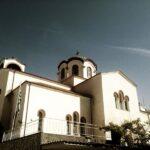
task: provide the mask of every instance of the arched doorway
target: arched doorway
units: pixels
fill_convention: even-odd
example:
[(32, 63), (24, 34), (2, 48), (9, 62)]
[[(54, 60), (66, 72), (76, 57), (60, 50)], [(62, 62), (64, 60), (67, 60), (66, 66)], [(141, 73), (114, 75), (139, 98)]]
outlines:
[(66, 117), (67, 125), (67, 134), (70, 135), (71, 133), (71, 125), (72, 117), (69, 113)]
[(38, 132), (42, 132), (43, 130), (43, 119), (45, 116), (45, 111), (43, 110), (39, 110), (38, 115), (39, 118), (38, 123)]
[(74, 125), (73, 130), (73, 132), (76, 136), (79, 132), (79, 113), (78, 112), (74, 112), (73, 115), (73, 127)]
[(86, 132), (85, 128), (86, 118), (85, 117), (81, 117), (80, 122), (81, 122), (80, 127), (80, 132), (81, 136), (85, 136)]

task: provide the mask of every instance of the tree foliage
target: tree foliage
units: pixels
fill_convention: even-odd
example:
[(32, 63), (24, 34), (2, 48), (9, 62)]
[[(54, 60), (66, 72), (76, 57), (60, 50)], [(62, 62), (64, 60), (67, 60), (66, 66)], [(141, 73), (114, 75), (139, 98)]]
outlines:
[(109, 123), (109, 125), (104, 127), (100, 128), (100, 130), (111, 131), (112, 138), (112, 142), (113, 140), (114, 142), (118, 140), (120, 140), (120, 142), (116, 142), (115, 144), (125, 143), (129, 146), (133, 146), (135, 144), (146, 145), (149, 141), (150, 143), (150, 132), (147, 127), (149, 127), (150, 129), (150, 125), (149, 123), (143, 124), (141, 123), (140, 119), (136, 119), (138, 120), (129, 121), (125, 121), (123, 124), (119, 125), (113, 123)]

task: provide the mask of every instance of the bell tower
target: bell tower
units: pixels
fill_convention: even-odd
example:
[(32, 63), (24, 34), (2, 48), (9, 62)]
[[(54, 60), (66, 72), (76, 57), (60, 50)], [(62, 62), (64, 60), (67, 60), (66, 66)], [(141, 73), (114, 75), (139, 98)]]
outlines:
[(94, 61), (89, 58), (81, 56), (79, 52), (77, 51), (76, 55), (60, 62), (58, 66), (58, 80), (63, 83), (66, 84), (70, 83), (69, 84), (69, 85), (74, 86), (83, 81), (90, 78), (95, 75), (96, 75), (97, 67), (97, 66)]
[(25, 70), (25, 65), (23, 64), (17, 59), (13, 57), (11, 58), (5, 58), (0, 61), (0, 69), (6, 68), (4, 69), (10, 69), (24, 72)]

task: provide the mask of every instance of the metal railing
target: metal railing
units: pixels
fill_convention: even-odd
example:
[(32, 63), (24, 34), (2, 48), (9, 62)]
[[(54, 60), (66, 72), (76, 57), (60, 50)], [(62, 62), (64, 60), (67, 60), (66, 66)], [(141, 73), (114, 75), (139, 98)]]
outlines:
[(63, 120), (54, 119), (46, 118), (41, 118), (43, 119), (33, 121), (15, 128), (13, 131), (6, 131), (3, 136), (3, 141), (6, 141), (22, 137), (26, 136), (40, 132), (53, 134), (71, 136), (76, 136), (80, 137), (81, 136), (85, 136), (90, 138), (94, 138), (95, 137), (100, 138), (101, 136), (97, 134), (99, 131), (99, 130), (98, 126), (92, 124), (76, 122), (69, 121)]

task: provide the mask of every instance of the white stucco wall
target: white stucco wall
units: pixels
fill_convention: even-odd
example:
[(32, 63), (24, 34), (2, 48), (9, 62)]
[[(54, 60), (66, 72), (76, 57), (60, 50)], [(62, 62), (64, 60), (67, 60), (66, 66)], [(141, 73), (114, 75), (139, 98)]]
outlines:
[(50, 86), (66, 90), (70, 91), (71, 89), (70, 87), (56, 82), (36, 76), (26, 73), (13, 70), (5, 69), (0, 69), (0, 87), (1, 91), (0, 98), (0, 120), (1, 120), (3, 105), (5, 97), (16, 88), (21, 84), (26, 81), (39, 83), (43, 84), (47, 86)]
[(94, 64), (89, 61), (85, 61), (84, 63), (83, 76), (85, 78), (89, 78), (87, 75), (87, 69), (89, 66), (92, 70), (92, 76), (96, 75), (96, 69), (94, 65), (92, 65)]
[(40, 83), (50, 86), (51, 86), (64, 89), (65, 90), (70, 90), (70, 87), (56, 82), (54, 81), (53, 81), (39, 77), (29, 74), (17, 71), (14, 71), (10, 70), (9, 69), (8, 74), (7, 86), (5, 95), (6, 95), (18, 86), (25, 81)]
[[(24, 107), (24, 114), (22, 119), (24, 123), (28, 123), (38, 119), (38, 111), (42, 109), (43, 110), (45, 111), (46, 115), (44, 120), (45, 124), (43, 128), (44, 132), (56, 133), (59, 132), (59, 134), (66, 134), (67, 130), (66, 125), (66, 115), (69, 114), (73, 116), (73, 112), (77, 111), (78, 112), (80, 117), (83, 116), (87, 119), (87, 123), (91, 123), (91, 117), (90, 100), (89, 98), (74, 94), (69, 93), (62, 91), (56, 90), (51, 88), (47, 88), (35, 84), (31, 84), (30, 89), (28, 84), (27, 86), (30, 91), (26, 96), (26, 101)], [(28, 128), (26, 131), (29, 132)]]
[(140, 111), (140, 118), (142, 122), (149, 121), (150, 123), (150, 114), (149, 114), (145, 112)]
[[(138, 118), (139, 116), (139, 110), (137, 93), (137, 89), (135, 85), (134, 85), (120, 74), (121, 73), (115, 72), (109, 73), (102, 73), (102, 82), (103, 96), (104, 108), (105, 120), (105, 124), (107, 125), (111, 122), (118, 124), (120, 124), (124, 122), (126, 120), (133, 120)], [(122, 90), (125, 96), (126, 94), (129, 98), (129, 111), (122, 110), (120, 109), (116, 109), (115, 103), (114, 92), (119, 92), (117, 91)]]
[[(140, 117), (139, 117), (141, 121), (141, 122), (145, 124), (145, 129), (148, 131), (150, 131), (150, 118), (150, 114), (146, 113), (147, 112), (140, 111)], [(149, 124), (147, 124), (148, 122)]]
[[(101, 75), (100, 73), (96, 75), (88, 80), (86, 80), (83, 82), (74, 87), (74, 89), (72, 89), (76, 92), (80, 92), (78, 93), (85, 94), (93, 96), (92, 97), (91, 101), (92, 119), (92, 124), (96, 125), (96, 126), (100, 127), (104, 126), (104, 118), (105, 120), (104, 115), (103, 103), (102, 90)], [(97, 130), (94, 130), (94, 134), (99, 136), (103, 137), (105, 136), (103, 131), (98, 130), (100, 129), (95, 129)]]
[(76, 86), (76, 85), (81, 83), (82, 82), (86, 80), (87, 79), (76, 76), (72, 76), (66, 79), (67, 80), (62, 81), (63, 84), (71, 86)]
[(74, 82), (73, 86), (75, 86), (86, 80), (86, 79), (78, 77), (74, 77)]

